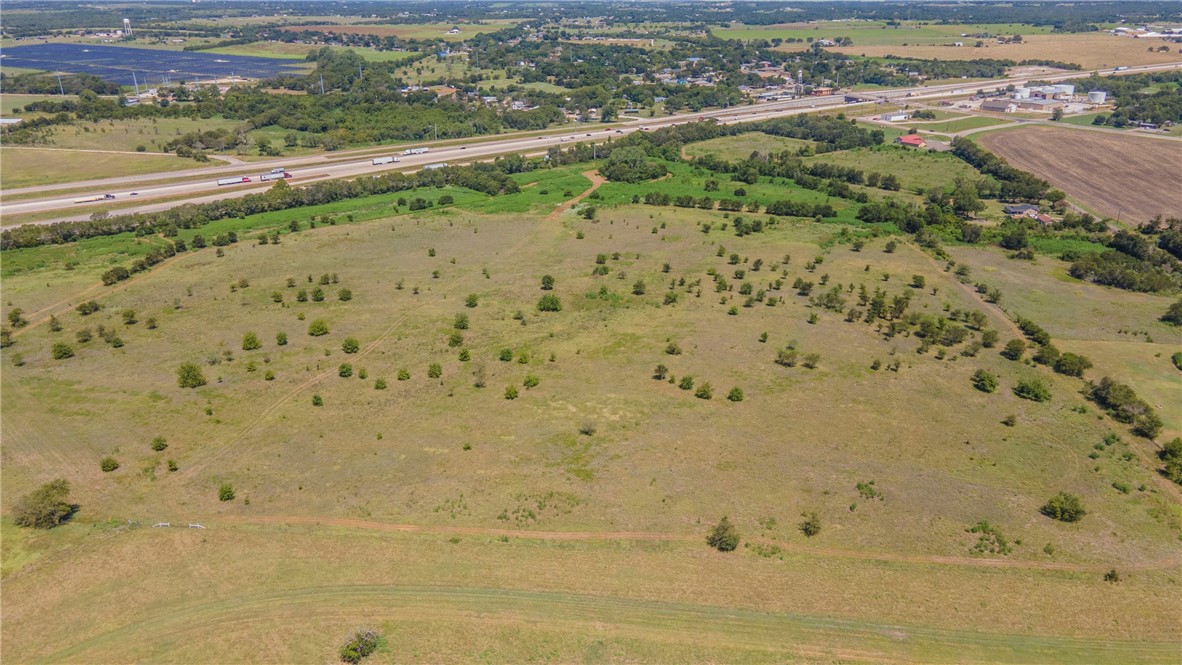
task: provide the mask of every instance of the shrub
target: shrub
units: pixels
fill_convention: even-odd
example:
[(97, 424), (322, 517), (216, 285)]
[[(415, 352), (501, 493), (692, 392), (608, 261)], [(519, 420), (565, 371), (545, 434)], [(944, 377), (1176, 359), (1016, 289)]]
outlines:
[(351, 300), (353, 296), (351, 290), (347, 288), (343, 288), (338, 291), (338, 299), (343, 302), (346, 302)]
[(324, 300), (325, 296), (323, 289), (317, 286), (311, 293), (311, 298), (313, 302), (321, 302)]
[(453, 328), (457, 330), (465, 330), (469, 328), (469, 319), (468, 315), (464, 313), (456, 314), (453, 324)]
[(503, 362), (510, 362), (513, 357), (513, 353), (511, 349), (507, 348), (504, 348), (499, 351), (498, 355), (498, 359)]
[(108, 473), (117, 470), (120, 466), (117, 460), (111, 456), (105, 456), (100, 462), (100, 467), (103, 472)]
[(89, 342), (92, 338), (92, 332), (90, 328), (84, 328), (76, 332), (76, 339), (78, 343), (84, 343)]
[(548, 291), (554, 289), (554, 279), (551, 275), (547, 274), (542, 276), (541, 281), (541, 289)]
[(1039, 402), (1045, 402), (1050, 400), (1051, 396), (1049, 388), (1040, 380), (1036, 379), (1026, 379), (1019, 382), (1013, 390), (1014, 394), (1021, 398)]
[(1026, 350), (1026, 344), (1024, 340), (1018, 339), (1008, 341), (1001, 353), (1002, 356), (1013, 361), (1020, 361)]
[(167, 442), (165, 438), (161, 436), (156, 436), (152, 441), (150, 445), (152, 450), (158, 452), (165, 450), (168, 446)]
[(727, 399), (732, 402), (739, 402), (743, 401), (744, 397), (744, 393), (742, 389), (738, 387), (734, 387), (728, 392)]
[(695, 397), (706, 400), (712, 399), (712, 385), (708, 382), (701, 384), (695, 392)]
[(722, 552), (730, 552), (736, 549), (740, 540), (740, 536), (734, 526), (725, 515), (720, 521), (710, 532), (707, 537), (706, 542), (712, 547)]
[(442, 373), (442, 366), (438, 363), (431, 363), (428, 368), (427, 374), (429, 378), (436, 379), (441, 377)]
[(355, 665), (376, 650), (379, 644), (380, 637), (376, 631), (370, 630), (361, 631), (359, 630), (341, 647), (339, 655), (342, 661)]
[(338, 373), (341, 378), (347, 378), (351, 377), (353, 373), (353, 369), (351, 364), (347, 363), (340, 364), (338, 369)]
[(1041, 513), (1056, 520), (1066, 522), (1076, 522), (1087, 514), (1079, 497), (1065, 492), (1059, 492), (1040, 508)]
[(478, 303), (478, 296), (475, 294), (469, 294), (465, 300), (465, 306), (469, 308), (473, 308), (477, 307)]
[(979, 390), (986, 393), (991, 393), (995, 392), (998, 386), (998, 380), (997, 376), (983, 369), (978, 369), (973, 375), (972, 380), (973, 386)]
[(653, 378), (657, 380), (663, 380), (667, 377), (668, 373), (668, 368), (663, 364), (658, 364), (654, 370)]
[(519, 394), (517, 388), (514, 386), (507, 386), (505, 390), (504, 397), (507, 400), (514, 400), (518, 398)]
[(321, 319), (318, 319), (311, 322), (308, 329), (308, 335), (316, 337), (325, 335), (329, 333), (328, 323)]
[(178, 385), (183, 388), (197, 388), (206, 385), (207, 382), (200, 368), (197, 364), (191, 362), (187, 362), (181, 364), (177, 371), (178, 381)]
[(43, 529), (52, 528), (66, 521), (77, 508), (68, 502), (70, 486), (66, 479), (58, 479), (45, 484), (19, 499), (13, 510), (14, 523), (18, 526)]
[(131, 309), (127, 309), (122, 311), (121, 316), (125, 325), (134, 325), (137, 321), (137, 316), (135, 311)]
[(454, 348), (462, 346), (464, 342), (464, 338), (462, 334), (458, 331), (454, 331), (449, 335), (448, 342), (448, 347)]
[(1164, 463), (1164, 467), (1163, 472), (1165, 476), (1175, 483), (1182, 484), (1182, 438), (1175, 438), (1163, 446), (1162, 450), (1158, 453), (1159, 457)]
[(276, 335), (276, 342), (278, 346), (282, 346), (286, 345), (288, 341), (287, 334), (284, 332), (278, 332)]
[(313, 395), (312, 400), (312, 406), (319, 407), (323, 406), (323, 400), (321, 396), (317, 394), (318, 395)]
[(246, 351), (261, 349), (261, 342), (254, 332), (248, 332), (244, 334), (242, 345), (242, 349)]
[(594, 423), (588, 421), (579, 426), (579, 433), (586, 436), (593, 436), (596, 432), (596, 427)]
[(802, 515), (806, 518), (799, 524), (800, 531), (807, 537), (812, 537), (818, 534), (821, 530), (821, 522), (818, 515), (814, 512)]
[(360, 347), (357, 339), (352, 337), (346, 337), (342, 344), (342, 349), (345, 354), (354, 354), (358, 352)]
[(408, 380), (411, 378), (408, 370), (404, 368), (398, 371), (397, 378), (399, 381), (403, 381)]
[(544, 312), (556, 312), (561, 311), (562, 307), (559, 298), (555, 295), (551, 294), (547, 294), (542, 296), (537, 305), (537, 310)]
[(1061, 355), (1054, 363), (1054, 370), (1058, 373), (1070, 376), (1082, 377), (1085, 371), (1093, 366), (1090, 360), (1083, 356), (1068, 352)]
[(70, 358), (75, 355), (71, 346), (65, 343), (58, 342), (52, 345), (51, 353), (53, 358), (56, 360), (62, 360)]
[(375, 382), (374, 388), (377, 390), (384, 390), (388, 388), (387, 381), (383, 378), (378, 378)]
[(640, 296), (644, 295), (646, 291), (646, 283), (642, 280), (638, 280), (634, 283), (632, 291), (633, 295)]
[(675, 342), (670, 341), (667, 345), (665, 349), (665, 353), (669, 355), (680, 355), (682, 351), (679, 345)]
[(100, 310), (101, 306), (96, 301), (92, 300), (80, 304), (76, 307), (76, 311), (83, 316), (87, 316)]
[(694, 385), (694, 378), (690, 375), (684, 375), (679, 383), (679, 388), (683, 390), (691, 390)]
[(235, 497), (235, 491), (232, 485), (227, 482), (220, 485), (218, 492), (219, 501), (226, 502), (233, 500)]
[(1176, 326), (1182, 326), (1182, 298), (1170, 305), (1165, 313), (1160, 319), (1162, 321), (1168, 324)]

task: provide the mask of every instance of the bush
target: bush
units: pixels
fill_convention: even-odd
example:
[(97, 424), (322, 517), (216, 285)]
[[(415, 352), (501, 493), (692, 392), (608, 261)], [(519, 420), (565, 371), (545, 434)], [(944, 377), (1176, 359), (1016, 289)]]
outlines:
[(323, 319), (318, 319), (311, 322), (308, 329), (308, 336), (322, 336), (329, 333), (329, 328), (327, 323)]
[(359, 348), (359, 343), (357, 339), (352, 337), (347, 337), (342, 344), (342, 349), (345, 354), (354, 354), (358, 352)]
[(478, 306), (478, 296), (475, 294), (469, 294), (465, 300), (465, 306), (469, 308), (474, 308)]
[(559, 298), (555, 295), (551, 294), (547, 294), (542, 296), (537, 305), (537, 310), (544, 312), (556, 312), (561, 311), (562, 307)]
[(695, 397), (706, 400), (712, 399), (712, 387), (709, 382), (702, 383), (695, 392)]
[(1160, 319), (1161, 321), (1174, 326), (1182, 326), (1182, 298), (1180, 300), (1170, 305)]
[(178, 385), (183, 388), (197, 388), (206, 385), (207, 382), (200, 368), (197, 364), (191, 362), (187, 362), (181, 364), (177, 371), (178, 381)]
[(343, 302), (347, 302), (351, 300), (353, 296), (351, 290), (347, 288), (343, 288), (338, 291), (338, 299)]
[(399, 370), (397, 376), (397, 380), (402, 381), (409, 380), (411, 377), (407, 369), (404, 368)]
[(374, 388), (377, 390), (385, 390), (388, 386), (387, 381), (383, 378), (378, 378), (375, 382)]
[(353, 373), (353, 369), (351, 364), (347, 363), (340, 364), (338, 369), (338, 373), (341, 378), (347, 378), (351, 377)]
[(1182, 438), (1176, 438), (1167, 443), (1158, 454), (1160, 459), (1164, 462), (1164, 467), (1163, 471), (1164, 475), (1172, 481), (1178, 484), (1182, 484)]
[(812, 537), (818, 534), (821, 530), (821, 522), (818, 515), (814, 512), (803, 515), (805, 518), (799, 525), (801, 532), (807, 537)]
[(1026, 342), (1020, 339), (1016, 339), (1008, 341), (1000, 355), (1012, 361), (1020, 361), (1026, 349)]
[(246, 351), (261, 349), (261, 343), (255, 332), (246, 332), (243, 338), (242, 345), (242, 349)]
[(740, 540), (740, 536), (734, 526), (725, 515), (716, 526), (709, 533), (706, 540), (710, 546), (722, 552), (730, 552), (736, 549)]
[(62, 360), (70, 358), (75, 355), (71, 346), (61, 342), (53, 344), (51, 352), (52, 356), (55, 360)]
[(679, 388), (683, 390), (691, 390), (694, 385), (694, 378), (690, 375), (684, 375), (679, 383)]
[(218, 495), (219, 501), (226, 502), (233, 500), (235, 497), (235, 491), (233, 487), (230, 483), (222, 483), (219, 488)]
[(376, 650), (379, 644), (380, 637), (376, 631), (370, 630), (356, 632), (340, 649), (340, 660), (355, 665)]
[(526, 389), (535, 387), (539, 385), (540, 381), (538, 377), (534, 375), (527, 375), (523, 382), (523, 385)]
[(284, 332), (278, 332), (276, 335), (276, 342), (278, 346), (282, 346), (286, 345), (288, 341), (287, 334)]
[(323, 406), (323, 398), (317, 394), (312, 396), (312, 406), (319, 407)]
[(514, 386), (507, 386), (505, 390), (504, 397), (507, 400), (514, 400), (518, 398), (519, 394), (518, 389)]
[(1051, 396), (1049, 388), (1040, 380), (1036, 379), (1026, 379), (1019, 382), (1013, 390), (1014, 394), (1021, 398), (1039, 402), (1045, 402), (1050, 400)]
[(58, 479), (45, 484), (21, 498), (16, 504), (13, 511), (14, 522), (18, 526), (45, 529), (52, 528), (68, 520), (77, 508), (68, 502), (70, 486), (66, 479)]
[(464, 313), (456, 314), (453, 324), (453, 328), (457, 330), (465, 330), (469, 328), (469, 319), (468, 315)]
[(103, 472), (108, 473), (117, 470), (120, 466), (117, 460), (111, 456), (105, 456), (100, 462), (100, 467)]
[(732, 402), (739, 402), (743, 401), (744, 397), (744, 393), (742, 389), (738, 387), (733, 387), (727, 395), (727, 399)]
[(152, 450), (158, 452), (165, 450), (168, 446), (167, 442), (165, 438), (161, 436), (156, 436), (152, 441), (150, 445)]
[(978, 369), (973, 375), (972, 380), (973, 386), (979, 390), (986, 393), (991, 393), (995, 392), (998, 386), (998, 380), (997, 376), (983, 369)]
[(1082, 377), (1085, 371), (1093, 366), (1089, 359), (1083, 356), (1068, 352), (1061, 355), (1054, 363), (1054, 370), (1058, 373), (1070, 376)]
[(542, 276), (541, 281), (541, 289), (547, 291), (554, 289), (554, 279), (551, 275), (547, 274)]
[(441, 377), (442, 373), (442, 366), (438, 363), (431, 363), (428, 368), (427, 374), (429, 378), (436, 379)]
[(1040, 508), (1041, 513), (1056, 520), (1066, 522), (1075, 522), (1080, 520), (1086, 513), (1078, 496), (1064, 492), (1059, 492)]

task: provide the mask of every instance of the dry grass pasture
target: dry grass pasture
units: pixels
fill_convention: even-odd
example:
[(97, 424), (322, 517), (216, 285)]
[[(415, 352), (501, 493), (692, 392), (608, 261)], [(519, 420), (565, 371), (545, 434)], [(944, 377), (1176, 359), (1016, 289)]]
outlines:
[[(240, 230), (236, 245), (185, 253), (115, 287), (96, 286), (97, 275), (162, 240), (124, 236), (5, 254), (5, 314), (21, 306), (32, 322), (2, 354), (3, 436), (0, 496), (5, 506), (46, 480), (66, 476), (82, 509), (68, 526), (34, 534), (3, 523), (3, 657), (10, 662), (109, 662), (138, 660), (331, 661), (349, 631), (378, 627), (388, 642), (369, 662), (676, 661), (777, 662), (1172, 662), (1182, 635), (1177, 619), (1180, 495), (1146, 461), (1151, 445), (1096, 412), (1078, 393), (1081, 381), (1001, 358), (996, 348), (962, 356), (963, 345), (917, 353), (920, 341), (813, 305), (789, 286), (799, 277), (856, 303), (860, 286), (910, 298), (910, 311), (980, 310), (1006, 341), (1012, 324), (908, 241), (893, 252), (843, 212), (836, 223), (783, 219), (763, 232), (737, 238), (722, 212), (630, 205), (631, 196), (656, 186), (699, 194), (704, 176), (681, 164), (661, 185), (605, 184), (570, 210), (570, 201), (596, 185), (573, 168), (521, 175), (522, 193), (494, 198), (454, 189), (455, 205), (410, 215), (389, 196), (212, 223), (201, 234)], [(1111, 334), (1081, 325), (1096, 309), (1119, 310), (1125, 293), (1091, 287), (1056, 305), (1073, 330), (1048, 315), (1046, 326), (1100, 357)], [(1089, 514), (1068, 525), (1040, 516), (1038, 507), (1059, 490), (1081, 495)], [(725, 514), (737, 524), (744, 544), (729, 554), (707, 548), (704, 533)], [(1058, 275), (1031, 269), (1003, 289), (1009, 298), (1053, 288)], [(1012, 552), (979, 553), (970, 527), (983, 519), (1001, 531)], [(1054, 397), (1044, 404), (1018, 399), (1010, 388), (1032, 376), (1045, 381)], [(186, 360), (198, 363), (209, 384), (195, 390), (178, 388), (175, 369)], [(775, 364), (778, 349), (820, 354), (813, 369)], [(123, 346), (74, 341), (78, 329), (115, 329)], [(1131, 325), (1154, 326), (1160, 298), (1123, 313)], [(537, 311), (545, 274), (553, 275), (561, 312)], [(781, 184), (757, 183), (751, 197), (815, 196)], [(972, 250), (974, 277), (1005, 260), (996, 250)], [(986, 395), (969, 378), (980, 367), (1000, 376), (1000, 390)], [(1096, 364), (1129, 382), (1121, 350)], [(803, 514), (816, 512), (824, 526), (810, 539), (797, 528)], [(72, 306), (93, 297), (104, 309), (84, 318)], [(331, 214), (340, 223), (307, 228), (310, 214)], [(53, 360), (53, 343), (71, 343), (75, 357)], [(280, 244), (257, 244), (261, 230), (281, 232)], [(262, 348), (242, 350), (247, 332), (258, 334)], [(109, 454), (121, 467), (104, 474), (98, 461)], [(219, 502), (220, 484), (232, 483), (236, 498)], [(1109, 432), (1122, 440), (1089, 457)], [(653, 379), (656, 365), (665, 364), (675, 381)], [(327, 336), (307, 334), (314, 320), (327, 322)], [(1017, 311), (1040, 321), (1044, 313), (1016, 302)], [(710, 272), (722, 274), (730, 288), (716, 292)], [(576, 214), (589, 203), (599, 206), (594, 221)], [(1112, 567), (1123, 575), (1119, 585), (1102, 581)], [(207, 528), (149, 528), (159, 521)], [(746, 303), (745, 282), (764, 297)], [(296, 297), (320, 287), (324, 301)], [(54, 311), (64, 330), (44, 324)], [(708, 381), (710, 400), (693, 394)]]
[[(957, 36), (944, 38), (937, 43), (880, 44), (860, 43), (854, 34), (854, 45), (845, 47), (830, 47), (834, 51), (848, 55), (875, 57), (890, 56), (950, 60), (970, 60), (983, 58), (1015, 60), (1042, 59), (1076, 63), (1087, 69), (1156, 64), (1178, 61), (1176, 49), (1165, 52), (1150, 52), (1147, 47), (1169, 45), (1159, 40), (1144, 40), (1116, 37), (1103, 32), (1066, 34), (1031, 34), (1029, 26), (1019, 26), (1017, 31), (1024, 36), (1021, 44), (998, 44), (986, 39), (984, 47), (974, 48), (970, 39)], [(781, 50), (800, 50), (798, 45), (782, 45)], [(948, 45), (954, 41), (961, 41), (969, 45), (962, 47)]]
[(1157, 215), (1182, 217), (1182, 142), (1041, 126), (985, 133), (978, 138), (981, 144), (1019, 168), (1038, 174), (1069, 195), (1100, 214), (1137, 224)]
[[(478, 24), (461, 23), (457, 24), (449, 23), (381, 24), (374, 25), (364, 24), (336, 25), (305, 25), (285, 28), (286, 30), (299, 31), (311, 30), (339, 34), (364, 34), (385, 37), (391, 36), (404, 39), (437, 40), (460, 42), (475, 35), (501, 30), (517, 22), (510, 20), (492, 20)], [(447, 34), (454, 27), (460, 28), (459, 34)]]

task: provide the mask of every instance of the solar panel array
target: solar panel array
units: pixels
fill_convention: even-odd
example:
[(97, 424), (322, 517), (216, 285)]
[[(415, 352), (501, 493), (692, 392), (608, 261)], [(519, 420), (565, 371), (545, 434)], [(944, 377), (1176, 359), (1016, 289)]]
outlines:
[(298, 61), (250, 56), (225, 55), (198, 51), (177, 51), (65, 43), (44, 43), (4, 48), (0, 61), (5, 66), (44, 71), (94, 75), (111, 82), (130, 86), (137, 82), (140, 86), (236, 76), (254, 79), (267, 78), (296, 71), (304, 62)]

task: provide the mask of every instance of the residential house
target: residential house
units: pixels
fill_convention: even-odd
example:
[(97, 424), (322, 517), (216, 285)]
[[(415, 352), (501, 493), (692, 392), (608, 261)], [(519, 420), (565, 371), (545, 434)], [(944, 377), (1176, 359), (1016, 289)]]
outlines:
[(896, 143), (906, 146), (918, 148), (925, 148), (927, 145), (926, 141), (920, 136), (916, 134), (909, 134), (907, 135), (903, 135), (896, 138)]

